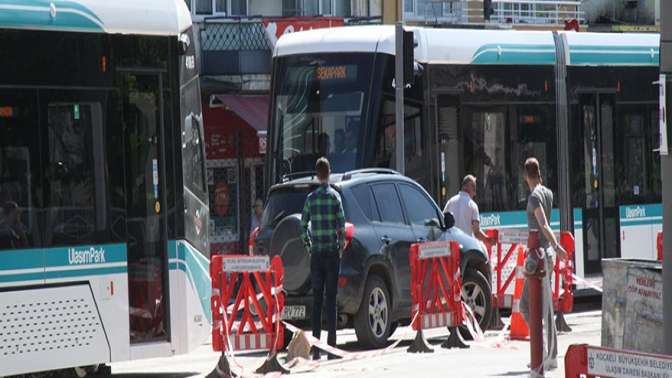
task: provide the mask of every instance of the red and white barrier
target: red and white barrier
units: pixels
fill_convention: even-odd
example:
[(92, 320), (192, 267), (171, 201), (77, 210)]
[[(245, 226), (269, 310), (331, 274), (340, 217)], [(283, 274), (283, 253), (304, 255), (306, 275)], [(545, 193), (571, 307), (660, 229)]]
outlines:
[(569, 347), (565, 356), (565, 378), (594, 378), (598, 377), (604, 378), (669, 377), (672, 370), (672, 356), (645, 353), (592, 346), (584, 344), (576, 344)]
[[(412, 302), (411, 321), (412, 328), (418, 332), (415, 343), (409, 348), (409, 352), (432, 352), (422, 334), (422, 329), (439, 328), (444, 327), (453, 328), (463, 324), (465, 317), (461, 296), (460, 252), (458, 243), (454, 241), (443, 241), (415, 244), (411, 246), (409, 255), (411, 295)], [(459, 340), (457, 332), (453, 331), (450, 338), (443, 346), (448, 347), (468, 347)]]
[(415, 319), (411, 326), (414, 330), (445, 327), (453, 327), (462, 324), (464, 318), (461, 300), (461, 285), (459, 245), (454, 242), (437, 242), (417, 244), (412, 244), (409, 259), (411, 274), (411, 280), (412, 308), (411, 319)]
[(281, 259), (277, 256), (272, 260), (267, 256), (220, 255), (212, 257), (211, 266), (213, 293), (211, 300), (213, 316), (213, 351), (230, 350), (273, 350), (279, 347), (284, 340), (284, 328), (279, 318), (284, 306), (284, 296), (281, 289), (284, 271)]
[[(492, 229), (485, 231), (487, 235), (496, 241), (494, 245), (487, 245), (489, 258), (491, 262), (493, 295), (496, 299), (492, 302), (497, 304), (499, 308), (513, 308), (514, 288), (512, 284), (518, 273), (516, 262), (516, 251), (526, 242), (527, 230), (523, 236), (522, 230), (509, 230), (503, 231)], [(572, 311), (574, 295), (573, 290), (574, 281), (573, 276), (574, 265), (573, 261), (575, 248), (573, 234), (564, 231), (559, 233), (559, 241), (568, 254), (567, 260), (563, 261), (556, 257), (552, 274), (552, 289), (554, 306), (555, 310), (565, 313)]]

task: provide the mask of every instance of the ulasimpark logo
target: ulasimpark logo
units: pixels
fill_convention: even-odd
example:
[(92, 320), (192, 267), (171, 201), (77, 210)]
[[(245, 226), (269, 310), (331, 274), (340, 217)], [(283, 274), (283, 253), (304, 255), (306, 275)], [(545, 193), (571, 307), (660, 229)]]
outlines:
[(88, 249), (82, 249), (68, 248), (68, 254), (69, 264), (74, 265), (84, 264), (88, 264), (105, 263), (105, 252), (104, 248), (97, 248), (91, 247)]
[(483, 216), (481, 218), (481, 227), (486, 227), (497, 226), (501, 225), (500, 215), (496, 214), (489, 214), (491, 215)]
[(626, 218), (637, 218), (646, 217), (646, 212), (645, 208), (638, 206), (634, 207), (630, 207), (625, 209), (625, 214)]

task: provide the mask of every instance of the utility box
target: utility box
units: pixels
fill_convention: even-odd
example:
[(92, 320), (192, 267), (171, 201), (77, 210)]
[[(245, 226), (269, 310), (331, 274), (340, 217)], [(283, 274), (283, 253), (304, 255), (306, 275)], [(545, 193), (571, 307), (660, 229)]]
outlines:
[(662, 296), (663, 288), (662, 263), (654, 261), (623, 259), (602, 259), (603, 278), (602, 315), (602, 346), (612, 348), (662, 354), (664, 350), (663, 311)]

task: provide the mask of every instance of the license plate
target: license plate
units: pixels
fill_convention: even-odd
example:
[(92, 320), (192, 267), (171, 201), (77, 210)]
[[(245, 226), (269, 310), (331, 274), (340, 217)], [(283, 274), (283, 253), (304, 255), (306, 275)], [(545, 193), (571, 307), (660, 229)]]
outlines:
[(300, 305), (290, 305), (284, 307), (281, 318), (284, 320), (302, 320), (306, 318), (306, 306)]

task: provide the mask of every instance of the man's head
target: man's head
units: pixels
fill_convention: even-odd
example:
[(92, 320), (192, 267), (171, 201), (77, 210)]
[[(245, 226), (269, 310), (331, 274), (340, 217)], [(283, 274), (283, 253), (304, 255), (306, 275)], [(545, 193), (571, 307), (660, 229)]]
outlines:
[(264, 204), (263, 205), (263, 200), (259, 198), (258, 197), (255, 201), (254, 208), (254, 212), (257, 217), (261, 216), (263, 212), (263, 208)]
[(476, 196), (476, 177), (470, 174), (464, 177), (462, 181), (461, 187), (463, 191), (467, 193), (473, 198)]
[(531, 186), (541, 182), (541, 175), (539, 163), (537, 159), (533, 157), (526, 159), (524, 166), (524, 178), (528, 185)]
[(215, 205), (215, 212), (218, 216), (223, 217), (228, 216), (229, 209), (230, 203), (230, 195), (228, 186), (223, 182), (217, 182), (215, 189), (214, 197)]
[(321, 157), (316, 161), (315, 169), (317, 177), (321, 184), (328, 184), (329, 180), (330, 172), (330, 164), (326, 157)]
[(8, 224), (15, 224), (19, 219), (19, 207), (17, 203), (12, 201), (6, 201), (2, 206), (2, 212), (3, 216)]

